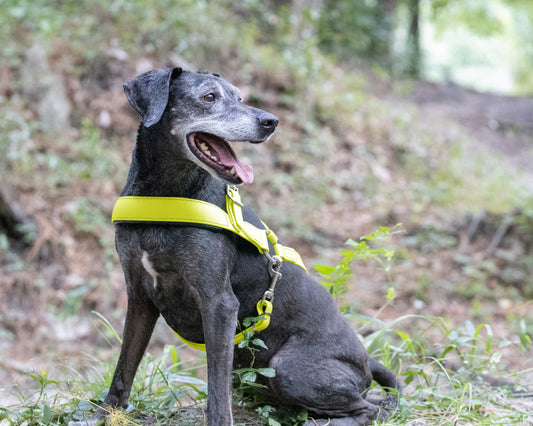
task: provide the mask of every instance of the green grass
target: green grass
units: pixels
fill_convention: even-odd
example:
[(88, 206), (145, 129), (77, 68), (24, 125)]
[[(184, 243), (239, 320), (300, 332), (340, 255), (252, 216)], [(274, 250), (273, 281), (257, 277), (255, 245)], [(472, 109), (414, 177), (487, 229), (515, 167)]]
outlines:
[[(11, 397), (16, 402), (4, 405), (0, 404), (0, 419), (10, 425), (64, 425), (73, 420), (78, 421), (90, 418), (102, 404), (108, 389), (114, 371), (116, 358), (109, 363), (100, 359), (91, 358), (92, 368), (84, 373), (75, 371), (61, 372), (62, 379), (52, 380), (44, 369), (41, 373), (27, 373), (26, 376), (34, 383), (21, 389), (13, 385), (10, 390)], [(200, 358), (193, 362), (185, 362), (180, 359), (182, 347), (167, 345), (159, 357), (146, 353), (139, 367), (130, 398), (130, 408), (124, 411), (117, 410), (110, 413), (110, 425), (142, 424), (146, 417), (165, 425), (171, 417), (182, 406), (193, 404), (201, 405), (205, 402), (207, 385), (204, 381), (195, 377), (196, 369), (204, 367), (204, 361)], [(120, 342), (118, 335), (107, 320), (100, 316), (100, 329), (104, 323), (105, 331)]]
[[(451, 329), (443, 319), (417, 316), (424, 331), (412, 336), (402, 330), (402, 322), (412, 320), (411, 316), (401, 317), (390, 323), (384, 323), (375, 318), (363, 318), (354, 314), (347, 314), (361, 329), (376, 329), (362, 339), (370, 354), (398, 374), (405, 386), (399, 406), (385, 425), (402, 425), (417, 418), (423, 418), (430, 424), (473, 424), (494, 425), (519, 424), (531, 414), (518, 407), (514, 398), (522, 390), (520, 384), (522, 371), (507, 371), (502, 368), (502, 349), (508, 345), (520, 345), (524, 351), (532, 350), (530, 336), (523, 330), (520, 342), (493, 341), (490, 325), (466, 322), (458, 329)], [(11, 425), (63, 425), (71, 421), (89, 417), (102, 403), (114, 369), (114, 362), (108, 363), (93, 359), (93, 371), (89, 375), (73, 372), (68, 379), (53, 380), (46, 371), (27, 374), (33, 380), (35, 391), (13, 389), (12, 394), (18, 401), (9, 405), (0, 405), (0, 419)], [(175, 415), (182, 406), (194, 405), (204, 407), (206, 395), (206, 383), (190, 374), (198, 365), (188, 367), (179, 359), (181, 347), (167, 345), (159, 358), (146, 353), (138, 371), (130, 400), (131, 406), (126, 412), (113, 413), (111, 424), (144, 424), (147, 415), (158, 424), (179, 423)], [(274, 425), (285, 414), (283, 424), (298, 424), (305, 419), (305, 413), (295, 413), (288, 419), (285, 413), (278, 413), (264, 406), (254, 406), (258, 418), (263, 418), (266, 424)], [(438, 333), (439, 346), (428, 345), (426, 337), (430, 333)], [(487, 378), (506, 380), (506, 385), (492, 386)], [(253, 416), (251, 407), (249, 416)]]

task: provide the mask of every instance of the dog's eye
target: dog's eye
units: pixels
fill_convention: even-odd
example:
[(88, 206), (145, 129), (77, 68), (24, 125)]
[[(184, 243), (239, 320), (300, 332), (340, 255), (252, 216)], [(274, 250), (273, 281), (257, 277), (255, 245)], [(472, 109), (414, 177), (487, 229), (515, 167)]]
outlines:
[(217, 99), (216, 98), (215, 94), (211, 93), (210, 93), (203, 96), (202, 99), (207, 102), (213, 102)]

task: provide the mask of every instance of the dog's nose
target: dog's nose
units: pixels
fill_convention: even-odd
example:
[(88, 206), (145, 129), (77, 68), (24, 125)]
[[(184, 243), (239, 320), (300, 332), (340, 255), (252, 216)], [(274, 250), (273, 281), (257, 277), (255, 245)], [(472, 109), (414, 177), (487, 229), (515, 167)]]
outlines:
[(277, 126), (279, 122), (279, 120), (275, 115), (265, 112), (263, 112), (258, 118), (259, 121), (261, 126), (262, 127), (266, 130), (274, 130)]

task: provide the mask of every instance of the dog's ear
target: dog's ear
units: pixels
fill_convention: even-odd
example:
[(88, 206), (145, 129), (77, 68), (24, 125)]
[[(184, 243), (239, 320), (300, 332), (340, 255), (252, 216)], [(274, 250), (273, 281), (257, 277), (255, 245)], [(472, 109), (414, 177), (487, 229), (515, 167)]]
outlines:
[(164, 112), (168, 102), (169, 94), (169, 89), (171, 81), (177, 78), (182, 72), (182, 68), (161, 68), (141, 74), (132, 80), (124, 84), (123, 88), (127, 98), (132, 107), (141, 115), (141, 122), (145, 127), (149, 127), (159, 122)]

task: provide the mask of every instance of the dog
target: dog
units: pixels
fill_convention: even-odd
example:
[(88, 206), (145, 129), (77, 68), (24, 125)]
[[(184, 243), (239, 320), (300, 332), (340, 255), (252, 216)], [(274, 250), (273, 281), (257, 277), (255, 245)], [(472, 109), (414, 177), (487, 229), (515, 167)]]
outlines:
[[(271, 256), (234, 232), (203, 225), (160, 222), (156, 219), (150, 222), (119, 222), (115, 224), (116, 246), (126, 281), (128, 304), (121, 351), (107, 397), (91, 423), (102, 422), (110, 407), (126, 407), (136, 371), (145, 351), (158, 317), (162, 315), (170, 327), (186, 341), (205, 343), (208, 377), (207, 420), (210, 426), (232, 425), (232, 369), (250, 367), (252, 359), (251, 351), (233, 346), (237, 326), (245, 318), (257, 316), (256, 305), (276, 285), (269, 326), (258, 334), (267, 347), (254, 354), (254, 368), (273, 368), (275, 377), (263, 378), (269, 397), (280, 406), (305, 408), (316, 419), (305, 424), (352, 425), (369, 425), (375, 420), (385, 420), (390, 416), (383, 407), (395, 406), (401, 388), (393, 373), (369, 356), (354, 332), (344, 320), (329, 293), (300, 266), (290, 262), (283, 262), (273, 274)], [(227, 205), (229, 187), (253, 183), (253, 169), (237, 157), (230, 144), (267, 142), (280, 122), (275, 115), (242, 103), (239, 90), (215, 73), (186, 71), (179, 68), (161, 68), (142, 74), (124, 85), (126, 97), (141, 118), (127, 181), (121, 197), (187, 198), (207, 203), (224, 209)], [(363, 396), (373, 380), (391, 392), (381, 401), (369, 401)], [(244, 209), (245, 219), (260, 229), (265, 227), (251, 210)]]

